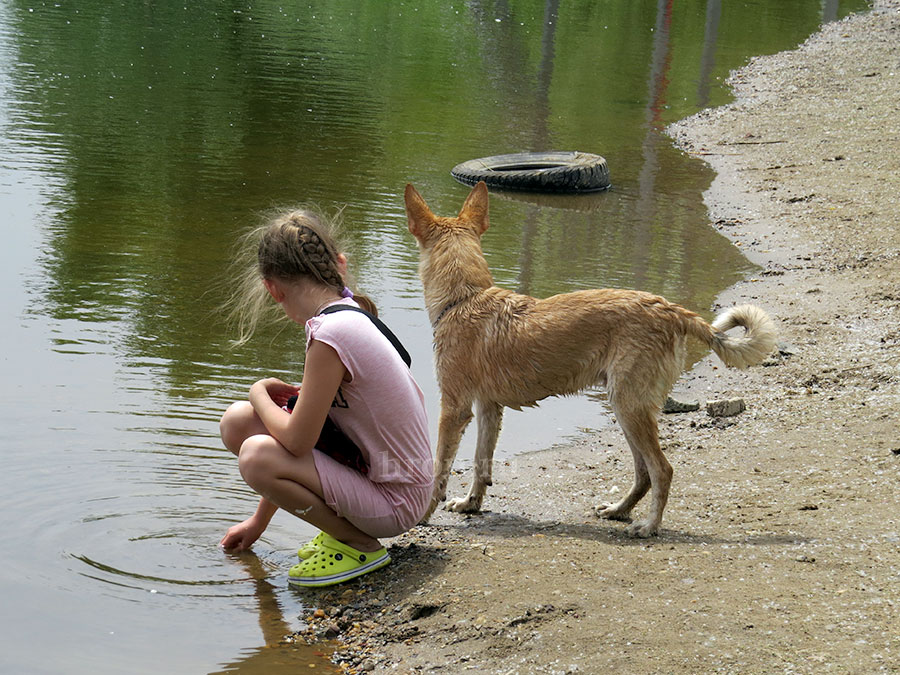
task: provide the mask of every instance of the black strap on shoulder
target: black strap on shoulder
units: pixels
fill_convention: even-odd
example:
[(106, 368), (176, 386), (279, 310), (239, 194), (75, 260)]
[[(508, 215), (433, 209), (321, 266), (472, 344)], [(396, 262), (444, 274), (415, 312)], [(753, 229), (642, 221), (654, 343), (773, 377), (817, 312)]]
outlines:
[(388, 327), (377, 317), (363, 309), (353, 306), (345, 304), (337, 304), (326, 307), (319, 314), (328, 314), (345, 310), (354, 311), (363, 314), (369, 318), (372, 322), (392, 344), (408, 367), (411, 367), (411, 357), (400, 341)]

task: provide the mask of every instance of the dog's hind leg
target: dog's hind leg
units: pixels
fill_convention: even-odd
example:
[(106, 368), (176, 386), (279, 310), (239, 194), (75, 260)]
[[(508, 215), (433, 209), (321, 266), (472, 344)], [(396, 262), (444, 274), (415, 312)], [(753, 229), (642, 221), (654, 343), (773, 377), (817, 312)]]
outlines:
[(446, 492), (449, 475), (465, 429), (472, 418), (471, 402), (452, 405), (442, 400), (438, 432), (438, 438), (434, 463), (434, 484), (431, 502), (420, 522), (426, 522), (437, 508), (438, 504), (446, 499)]
[(634, 467), (634, 481), (628, 493), (618, 503), (604, 503), (597, 506), (595, 510), (596, 515), (603, 518), (614, 520), (631, 521), (631, 510), (644, 496), (651, 486), (650, 478), (642, 454), (629, 442), (629, 446), (633, 455)]
[(474, 513), (480, 511), (487, 487), (492, 485), (492, 468), (493, 456), (500, 432), (502, 421), (503, 405), (478, 400), (476, 404), (477, 425), (478, 429), (475, 457), (473, 481), (467, 497), (450, 500), (446, 506), (447, 510), (463, 513)]
[[(617, 417), (637, 462), (637, 454), (641, 458), (649, 478), (652, 499), (648, 516), (645, 520), (633, 523), (625, 530), (629, 535), (639, 537), (649, 537), (657, 534), (668, 497), (673, 470), (659, 446), (658, 429), (655, 410), (650, 407), (624, 412), (617, 411)], [(623, 501), (627, 501), (632, 494), (638, 492), (633, 489)], [(642, 491), (646, 494), (646, 485)]]

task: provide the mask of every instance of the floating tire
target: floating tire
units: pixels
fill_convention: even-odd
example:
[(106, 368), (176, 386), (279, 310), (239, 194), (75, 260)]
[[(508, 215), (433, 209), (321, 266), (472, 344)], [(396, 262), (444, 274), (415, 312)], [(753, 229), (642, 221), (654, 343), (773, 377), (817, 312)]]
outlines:
[(473, 185), (482, 180), (490, 187), (500, 189), (539, 192), (571, 193), (603, 190), (610, 187), (609, 171), (605, 159), (598, 155), (580, 152), (526, 152), (492, 156), (467, 161), (457, 165), (450, 171), (453, 177), (464, 184)]

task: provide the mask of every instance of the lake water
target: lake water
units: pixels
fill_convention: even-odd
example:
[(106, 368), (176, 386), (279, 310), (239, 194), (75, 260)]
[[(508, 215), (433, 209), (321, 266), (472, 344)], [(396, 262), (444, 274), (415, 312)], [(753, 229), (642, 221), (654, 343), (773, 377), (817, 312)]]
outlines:
[[(438, 214), (453, 215), (469, 191), (448, 175), (454, 164), (476, 157), (528, 150), (581, 150), (606, 156), (614, 185), (609, 192), (570, 198), (494, 194), (484, 248), (498, 284), (539, 296), (594, 286), (634, 287), (656, 292), (709, 316), (716, 293), (753, 271), (746, 260), (709, 226), (701, 195), (712, 178), (705, 166), (678, 153), (661, 131), (667, 123), (728, 99), (722, 80), (750, 56), (794, 47), (823, 22), (866, 7), (863, 1), (584, 0), (431, 2), (144, 2), (8, 0), (0, 4), (0, 208), (3, 214), (2, 281), (2, 494), (2, 673), (290, 672), (328, 664), (314, 649), (277, 645), (315, 597), (289, 591), (282, 580), (296, 547), (314, 532), (301, 522), (279, 513), (253, 555), (228, 556), (215, 546), (227, 527), (252, 513), (256, 500), (217, 438), (217, 417), (257, 379), (271, 373), (296, 382), (302, 374), (303, 332), (272, 328), (238, 351), (216, 310), (230, 288), (228, 265), (237, 237), (271, 207), (311, 201), (328, 210), (343, 208), (347, 245), (358, 281), (411, 352), (436, 436), (438, 394), (432, 370), (430, 332), (417, 277), (417, 247), (406, 229), (402, 192), (413, 182)], [(507, 414), (497, 456), (539, 449), (609, 422), (601, 399), (589, 396), (548, 401), (541, 410)], [(463, 464), (472, 453), (471, 433), (459, 455)]]

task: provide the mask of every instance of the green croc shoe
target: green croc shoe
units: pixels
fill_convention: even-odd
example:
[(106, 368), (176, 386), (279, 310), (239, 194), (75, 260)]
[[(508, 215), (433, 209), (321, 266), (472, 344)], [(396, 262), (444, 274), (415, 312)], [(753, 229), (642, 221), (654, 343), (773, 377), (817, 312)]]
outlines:
[(300, 587), (316, 587), (332, 585), (352, 579), (385, 566), (392, 560), (384, 547), (374, 552), (361, 552), (335, 539), (329, 535), (322, 533), (317, 550), (309, 557), (290, 569), (288, 577), (289, 584)]
[(313, 539), (300, 548), (297, 552), (298, 557), (302, 560), (305, 560), (314, 555), (317, 550), (319, 550), (323, 538), (327, 536), (324, 532), (319, 532)]

